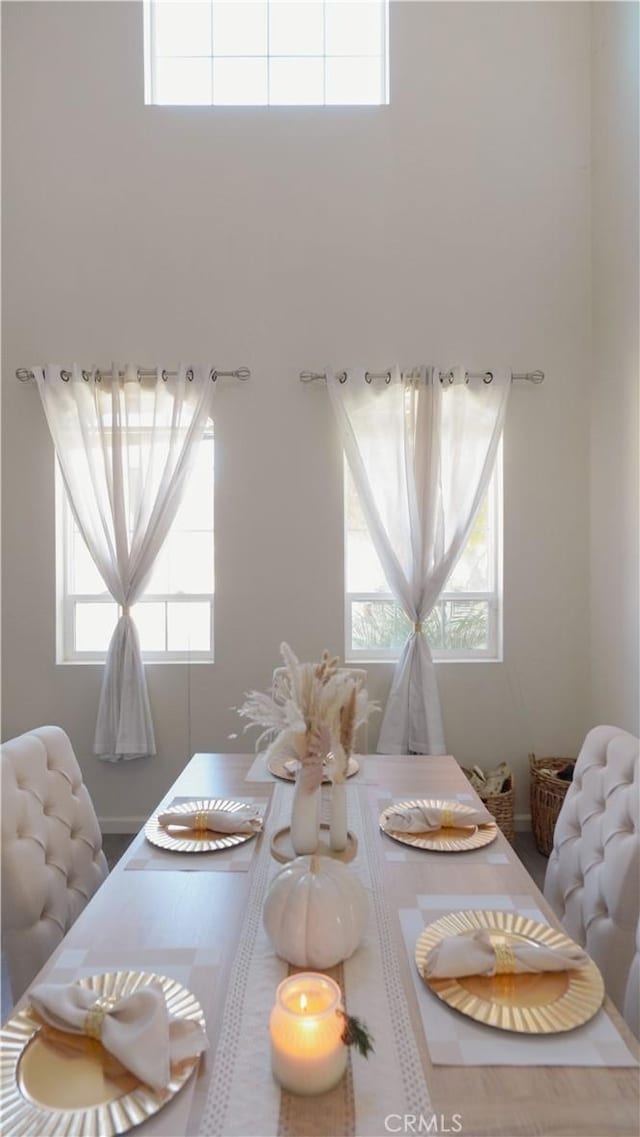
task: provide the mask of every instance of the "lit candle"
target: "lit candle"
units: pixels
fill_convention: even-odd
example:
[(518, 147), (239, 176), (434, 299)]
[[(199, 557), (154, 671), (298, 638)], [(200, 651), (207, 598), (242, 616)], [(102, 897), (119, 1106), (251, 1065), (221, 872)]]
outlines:
[(321, 1094), (334, 1087), (342, 1077), (346, 1069), (348, 1050), (342, 1039), (344, 1021), (342, 1013), (340, 988), (331, 978), (318, 973), (308, 972), (295, 975), (283, 981), (277, 989), (276, 1000), (270, 1019), (272, 1069), (275, 1077), (282, 1087), (296, 1094)]

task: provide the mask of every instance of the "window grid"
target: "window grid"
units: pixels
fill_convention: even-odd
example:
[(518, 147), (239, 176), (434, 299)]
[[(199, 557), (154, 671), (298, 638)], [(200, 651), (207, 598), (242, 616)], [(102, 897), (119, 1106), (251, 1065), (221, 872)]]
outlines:
[[(195, 46), (191, 41), (189, 54), (177, 46), (175, 51), (159, 50), (167, 45), (158, 34), (158, 9), (167, 0), (145, 0), (144, 10), (145, 42), (145, 100), (147, 104), (166, 105), (379, 105), (388, 103), (388, 0), (318, 0), (308, 7), (322, 9), (322, 51), (274, 51), (272, 40), (272, 14), (278, 4), (294, 11), (295, 3), (283, 4), (281, 0), (264, 0), (264, 51), (251, 50), (251, 45), (231, 51), (216, 49), (216, 11), (225, 0), (194, 0), (196, 6), (209, 12), (209, 35)], [(328, 50), (328, 9), (338, 10), (340, 3), (351, 9), (368, 10), (372, 26), (377, 23), (377, 49), (349, 51)], [(239, 78), (240, 64), (264, 62), (264, 78), (253, 76), (253, 96), (247, 88), (247, 71), (243, 83)], [(280, 91), (276, 77), (279, 65), (301, 64), (301, 71), (286, 83), (285, 68), (279, 68), (284, 86)], [(314, 64), (319, 64), (315, 86), (310, 77)], [(236, 61), (236, 77), (230, 76), (228, 65)], [(180, 7), (176, 3), (167, 5), (176, 10)], [(298, 1), (300, 12), (307, 6)], [(187, 7), (191, 0), (181, 0)]]
[[(168, 591), (145, 591), (131, 610), (140, 634), (144, 662), (214, 662), (214, 587), (212, 579), (210, 591), (197, 591), (179, 586), (184, 580)], [(113, 630), (119, 614), (118, 606), (106, 588), (93, 590), (75, 579), (79, 568), (79, 555), (86, 563), (89, 556), (67, 501), (61, 475), (56, 463), (56, 566), (58, 587), (57, 652), (57, 663), (103, 663), (106, 657), (106, 649), (78, 647), (82, 617), (90, 614), (93, 605), (105, 606), (111, 610), (106, 619)], [(163, 556), (168, 556), (172, 539), (179, 541), (194, 533), (210, 536), (213, 555), (213, 515), (208, 526), (192, 519), (189, 525), (176, 527), (179, 514), (156, 561), (156, 569)], [(187, 631), (181, 647), (169, 646), (172, 621), (179, 606), (184, 618), (187, 614), (185, 605), (191, 606), (196, 632)], [(213, 491), (213, 432), (206, 436), (202, 452), (208, 460), (203, 464), (210, 475), (209, 492)], [(162, 618), (157, 614), (150, 625), (147, 619), (152, 605), (161, 606)], [(148, 624), (147, 639), (162, 639), (162, 646), (145, 647), (145, 628)], [(193, 647), (190, 641), (193, 633), (197, 642), (206, 641), (207, 646)], [(181, 639), (174, 628), (173, 645)], [(202, 470), (197, 494), (202, 494)], [(149, 583), (153, 584), (154, 576), (152, 572)], [(94, 636), (100, 637), (100, 631), (94, 631)]]
[[(502, 447), (500, 447), (486, 499), (486, 523), (475, 526), (472, 535), (486, 530), (488, 559), (487, 587), (482, 589), (455, 589), (450, 587), (456, 572), (455, 567), (429, 618), (427, 631), (433, 660), (456, 662), (488, 660), (497, 661), (502, 658)], [(411, 630), (410, 623), (391, 592), (385, 589), (373, 592), (350, 590), (345, 579), (345, 658), (352, 663), (397, 659)], [(354, 616), (367, 604), (376, 624), (375, 611), (384, 611), (387, 635), (394, 642), (389, 646), (375, 645), (373, 633), (365, 646), (354, 644)], [(464, 636), (459, 634), (457, 646), (447, 647), (446, 642), (457, 616), (479, 617), (481, 607), (484, 613), (485, 644), (478, 646), (460, 646)], [(349, 490), (356, 493), (345, 460), (345, 553), (348, 548), (350, 533), (347, 507)], [(441, 642), (434, 642), (433, 631), (436, 624), (441, 631)], [(364, 638), (361, 621), (359, 638)], [(348, 559), (345, 555), (345, 572)]]

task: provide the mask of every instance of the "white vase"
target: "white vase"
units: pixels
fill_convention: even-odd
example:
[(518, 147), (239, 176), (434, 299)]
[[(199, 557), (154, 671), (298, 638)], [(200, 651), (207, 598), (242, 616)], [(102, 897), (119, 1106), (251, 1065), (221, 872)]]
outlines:
[(300, 773), (296, 782), (293, 799), (290, 831), (292, 848), (298, 856), (316, 853), (319, 842), (321, 799), (321, 788), (319, 787), (309, 792), (303, 788)]
[(344, 851), (347, 846), (347, 812), (346, 785), (343, 781), (332, 784), (331, 797), (330, 845), (332, 850), (339, 852)]

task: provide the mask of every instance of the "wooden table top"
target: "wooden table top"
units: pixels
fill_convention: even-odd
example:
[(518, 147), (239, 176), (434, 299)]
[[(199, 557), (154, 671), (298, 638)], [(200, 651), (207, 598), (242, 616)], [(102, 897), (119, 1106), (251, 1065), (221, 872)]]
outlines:
[[(73, 980), (75, 968), (91, 966), (97, 971), (130, 968), (162, 972), (164, 966), (184, 964), (188, 985), (203, 1005), (211, 1047), (192, 1082), (165, 1109), (135, 1130), (142, 1137), (181, 1137), (197, 1133), (213, 1064), (219, 1027), (252, 871), (137, 871), (126, 866), (149, 848), (141, 831), (35, 981), (55, 970), (54, 981)], [(424, 1067), (433, 1107), (441, 1126), (455, 1115), (463, 1117), (462, 1137), (518, 1137), (525, 1134), (557, 1137), (638, 1137), (638, 1070), (629, 1068), (433, 1066), (425, 1050)], [(494, 848), (508, 857), (507, 863), (470, 862), (468, 854), (462, 867), (453, 855), (438, 858), (437, 871), (424, 869), (424, 890), (434, 894), (527, 893), (554, 926), (560, 925), (521, 862), (500, 833)], [(382, 789), (395, 797), (444, 797), (472, 790), (453, 757), (368, 757), (365, 768), (377, 777), (377, 786), (366, 787), (372, 799)], [(273, 782), (246, 782), (252, 756), (199, 753), (194, 756), (160, 804), (167, 805), (176, 797), (243, 797), (270, 799)], [(407, 958), (401, 960), (402, 976), (414, 1030), (423, 1033)], [(640, 1047), (609, 1000), (606, 1008), (631, 1050), (637, 1055)]]

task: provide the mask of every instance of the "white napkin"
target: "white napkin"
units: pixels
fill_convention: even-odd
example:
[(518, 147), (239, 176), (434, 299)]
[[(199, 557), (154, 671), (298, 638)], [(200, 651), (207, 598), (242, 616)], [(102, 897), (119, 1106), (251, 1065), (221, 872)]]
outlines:
[[(96, 1034), (105, 1048), (139, 1079), (157, 1091), (169, 1084), (171, 1065), (199, 1055), (208, 1048), (208, 1038), (197, 1021), (169, 1017), (162, 988), (154, 983), (118, 1000), (97, 1024)], [(97, 998), (96, 993), (78, 984), (45, 984), (34, 987), (29, 996), (32, 1008), (48, 1024), (65, 1032), (82, 1035), (90, 1033), (87, 1029), (87, 1017)]]
[(494, 818), (486, 809), (475, 809), (468, 812), (453, 812), (451, 807), (446, 808), (421, 806), (417, 806), (399, 808), (391, 807), (387, 813), (387, 828), (402, 833), (419, 833), (432, 832), (442, 828), (444, 819), (447, 827), (460, 828), (487, 824), (493, 822)]
[(429, 951), (423, 969), (425, 978), (457, 978), (469, 975), (491, 976), (508, 972), (519, 973), (533, 973), (547, 971), (562, 971), (585, 967), (589, 961), (587, 954), (576, 944), (566, 948), (559, 948), (523, 941), (509, 941), (506, 958), (500, 945), (494, 948), (488, 931), (480, 929), (470, 934), (451, 935), (444, 938)]
[(161, 826), (179, 826), (189, 829), (205, 829), (220, 833), (241, 834), (258, 832), (262, 826), (262, 821), (256, 807), (246, 805), (237, 811), (217, 810), (205, 812), (193, 810), (187, 812), (167, 811), (159, 814), (158, 820)]

